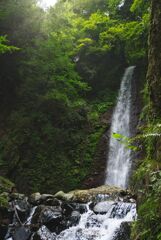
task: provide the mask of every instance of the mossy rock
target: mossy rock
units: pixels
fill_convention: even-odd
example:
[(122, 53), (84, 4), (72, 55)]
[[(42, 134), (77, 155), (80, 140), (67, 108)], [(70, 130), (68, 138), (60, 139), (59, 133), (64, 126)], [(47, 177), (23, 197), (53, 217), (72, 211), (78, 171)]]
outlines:
[(7, 179), (1, 176), (0, 177), (0, 207), (4, 208), (8, 208), (8, 194), (10, 191), (13, 186), (14, 188), (14, 183), (13, 183)]
[(11, 188), (15, 186), (14, 183), (13, 183), (7, 179), (1, 176), (0, 177), (0, 194), (4, 192), (8, 192), (12, 189)]
[(99, 187), (85, 190), (78, 190), (70, 191), (69, 193), (65, 193), (61, 191), (55, 194), (54, 197), (58, 198), (59, 199), (67, 201), (76, 202), (86, 203), (90, 201), (92, 201), (96, 199), (98, 195), (106, 195), (111, 199), (113, 200), (116, 199), (121, 196), (125, 197), (132, 194), (129, 192), (120, 188), (106, 185), (104, 185)]
[(0, 194), (0, 208), (8, 208), (9, 207), (8, 198), (8, 193), (4, 192), (5, 193)]

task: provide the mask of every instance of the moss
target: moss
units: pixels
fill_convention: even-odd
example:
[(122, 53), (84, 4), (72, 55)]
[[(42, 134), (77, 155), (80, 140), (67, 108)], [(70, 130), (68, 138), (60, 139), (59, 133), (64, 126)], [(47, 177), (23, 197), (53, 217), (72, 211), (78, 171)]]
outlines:
[(3, 193), (1, 194), (0, 195), (0, 207), (3, 208), (8, 208), (9, 204), (8, 203), (8, 194), (7, 193)]
[(14, 185), (14, 183), (13, 183), (9, 180), (1, 176), (0, 177), (0, 194), (4, 192), (9, 192)]

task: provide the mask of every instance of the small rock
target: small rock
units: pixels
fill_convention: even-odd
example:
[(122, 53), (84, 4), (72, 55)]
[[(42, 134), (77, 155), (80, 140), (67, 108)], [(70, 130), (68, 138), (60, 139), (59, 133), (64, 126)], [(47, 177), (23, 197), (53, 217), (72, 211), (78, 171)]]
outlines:
[(93, 211), (97, 214), (104, 214), (108, 213), (111, 208), (111, 211), (114, 206), (116, 204), (112, 201), (107, 201), (109, 202), (106, 201), (104, 202), (100, 202), (95, 205), (93, 209)]
[(37, 193), (32, 193), (34, 194), (30, 195), (29, 200), (30, 203), (34, 205), (36, 205), (40, 203), (41, 195), (38, 191)]
[(60, 206), (61, 205), (61, 201), (54, 197), (54, 195), (46, 194), (42, 194), (40, 200), (41, 203), (46, 205), (55, 206)]
[(72, 226), (76, 226), (79, 222), (81, 215), (80, 217), (80, 212), (78, 211), (73, 211), (71, 214), (70, 221)]
[(136, 203), (136, 200), (132, 198), (131, 198), (128, 200), (132, 203)]
[(74, 196), (72, 192), (68, 193), (64, 193), (63, 191), (61, 191), (57, 192), (54, 196), (56, 198), (67, 201), (72, 201), (73, 197)]

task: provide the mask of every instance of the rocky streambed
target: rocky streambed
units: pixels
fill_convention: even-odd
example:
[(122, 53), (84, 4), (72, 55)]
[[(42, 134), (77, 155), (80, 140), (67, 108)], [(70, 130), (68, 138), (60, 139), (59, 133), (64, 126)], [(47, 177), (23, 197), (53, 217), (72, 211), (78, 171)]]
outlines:
[(14, 192), (10, 193), (4, 192), (1, 194), (6, 200), (5, 205), (0, 207), (0, 239), (11, 240), (89, 240), (130, 240), (130, 223), (136, 219), (136, 208), (135, 197), (128, 191), (123, 190), (119, 188), (107, 186), (101, 186), (101, 187), (85, 190), (77, 190), (66, 193), (60, 191), (54, 195), (35, 193), (29, 196)]

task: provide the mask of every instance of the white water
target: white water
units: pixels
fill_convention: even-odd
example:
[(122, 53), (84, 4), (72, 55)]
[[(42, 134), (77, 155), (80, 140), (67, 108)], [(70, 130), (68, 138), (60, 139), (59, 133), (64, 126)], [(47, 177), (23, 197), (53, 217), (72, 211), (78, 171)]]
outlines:
[[(127, 222), (131, 222), (135, 220), (137, 216), (136, 209), (136, 204), (134, 203), (115, 201), (110, 201), (105, 198), (109, 197), (105, 195), (103, 196), (98, 196), (99, 204), (97, 207), (102, 214), (97, 214), (89, 208), (90, 203), (86, 204), (87, 210), (85, 213), (81, 214), (80, 220), (77, 226), (73, 226), (63, 231), (58, 235), (56, 233), (52, 233), (45, 225), (41, 226), (37, 233), (41, 238), (41, 240), (116, 240), (122, 226), (122, 223)], [(118, 141), (111, 136), (109, 147), (109, 152), (107, 169), (107, 173), (106, 184), (118, 186), (125, 188), (128, 182), (128, 177), (131, 165), (131, 151)], [(131, 83), (134, 67), (130, 67), (126, 69), (121, 85), (118, 100), (113, 116), (111, 129), (111, 133), (117, 133), (130, 138), (130, 123), (131, 101)], [(36, 207), (34, 207), (26, 223), (30, 225)], [(123, 236), (123, 237), (124, 240), (130, 239)], [(5, 238), (8, 240), (12, 240), (12, 238)], [(32, 235), (31, 240), (34, 239)]]
[(136, 204), (134, 203), (127, 203), (119, 202), (115, 203), (113, 202), (109, 202), (110, 205), (108, 210), (106, 214), (96, 214), (91, 210), (89, 208), (89, 203), (87, 206), (87, 212), (81, 215), (81, 218), (79, 224), (61, 232), (59, 235), (54, 234), (56, 233), (52, 233), (44, 226), (42, 226), (40, 230), (38, 232), (41, 237), (42, 240), (113, 240), (115, 236), (117, 236), (118, 231), (120, 227), (123, 222), (130, 222), (135, 220), (136, 216)]
[(115, 139), (112, 135), (114, 133), (120, 134), (125, 137), (129, 137), (131, 136), (130, 131), (130, 125), (131, 103), (131, 96), (132, 94), (131, 83), (134, 70), (135, 66), (131, 66), (126, 69), (123, 77), (119, 93), (117, 104), (114, 111), (112, 119), (111, 134), (109, 145), (109, 152), (107, 162), (108, 162), (106, 172), (106, 177), (105, 184), (126, 188), (128, 183), (129, 172), (131, 167), (131, 150), (127, 148), (127, 146), (119, 141), (119, 139)]

